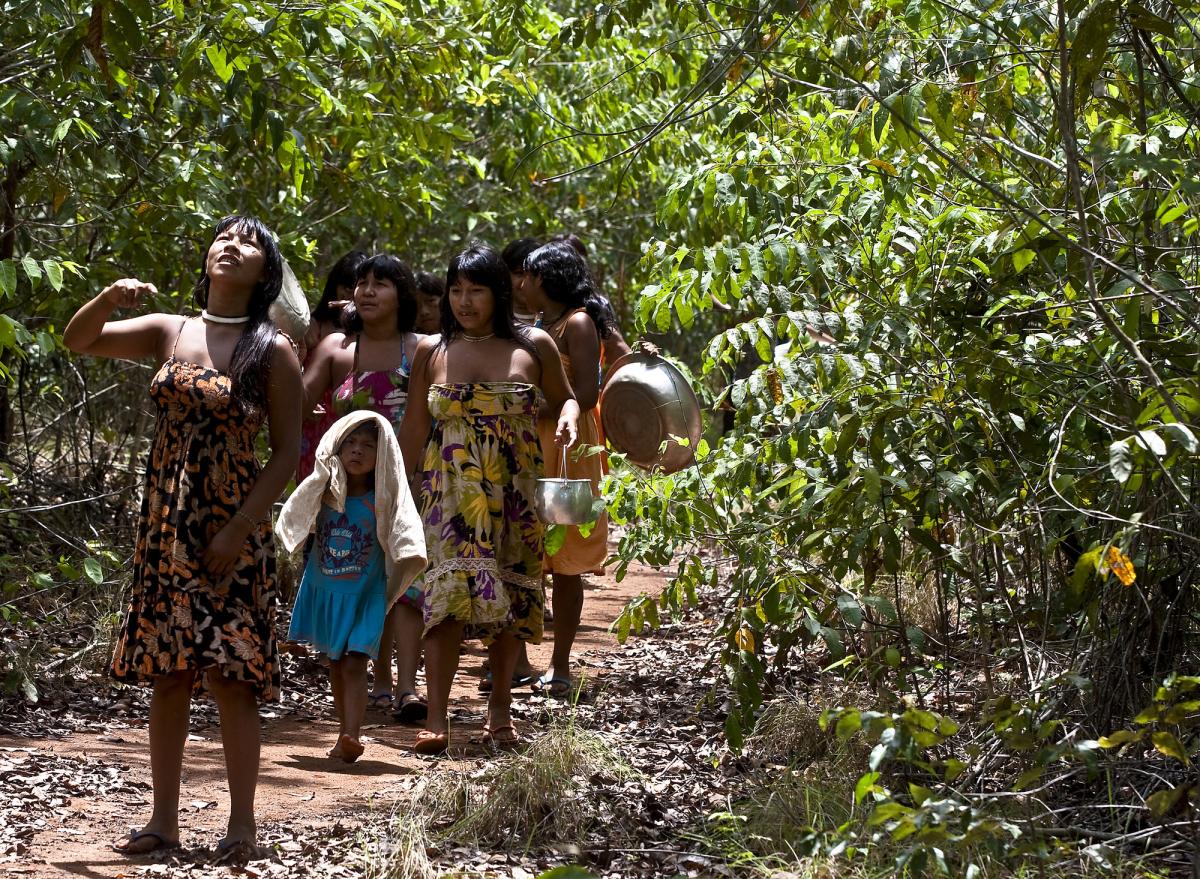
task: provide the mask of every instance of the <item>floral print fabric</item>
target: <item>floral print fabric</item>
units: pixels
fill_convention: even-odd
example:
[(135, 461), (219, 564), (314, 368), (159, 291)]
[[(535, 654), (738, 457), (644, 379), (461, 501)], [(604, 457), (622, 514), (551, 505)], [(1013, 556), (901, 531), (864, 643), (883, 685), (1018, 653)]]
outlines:
[(482, 639), (486, 644), (507, 630), (526, 642), (541, 643), (545, 595), (542, 584), (543, 527), (534, 509), (534, 493), (543, 468), (535, 421), (542, 397), (534, 386), (521, 383), (483, 382), (433, 385), (428, 394), (433, 426), (421, 459), (419, 504), (430, 562), (421, 582), (425, 631), (451, 618), (465, 623), (464, 637)]
[[(214, 368), (178, 360), (173, 355), (158, 369), (149, 390), (158, 413), (147, 466), (135, 548), (131, 597), (115, 649), (111, 672), (119, 680), (143, 680), (187, 669), (202, 670), (214, 666), (227, 678), (252, 683), (260, 699), (278, 699), (279, 668), (274, 626), (277, 599), (274, 545), (270, 522), (261, 522), (249, 535), (231, 574), (214, 582), (200, 561), (204, 551), (221, 528), (229, 522), (254, 484), (260, 470), (253, 446), (264, 421), (264, 412), (244, 409), (231, 395), (231, 378)], [(203, 675), (197, 675), (197, 688), (203, 687)]]
[(394, 370), (363, 371), (351, 371), (333, 393), (332, 403), (335, 419), (353, 411), (370, 410), (377, 412), (391, 422), (394, 431), (398, 433), (407, 402), (409, 382), (408, 364), (407, 360)]

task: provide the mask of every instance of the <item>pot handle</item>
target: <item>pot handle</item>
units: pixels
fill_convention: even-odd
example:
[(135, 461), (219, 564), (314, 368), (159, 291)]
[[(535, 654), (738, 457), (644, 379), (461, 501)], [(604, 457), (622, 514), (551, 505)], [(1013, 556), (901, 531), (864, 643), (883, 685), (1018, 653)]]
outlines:
[(566, 467), (567, 455), (567, 446), (561, 446), (560, 473), (560, 479), (567, 479)]

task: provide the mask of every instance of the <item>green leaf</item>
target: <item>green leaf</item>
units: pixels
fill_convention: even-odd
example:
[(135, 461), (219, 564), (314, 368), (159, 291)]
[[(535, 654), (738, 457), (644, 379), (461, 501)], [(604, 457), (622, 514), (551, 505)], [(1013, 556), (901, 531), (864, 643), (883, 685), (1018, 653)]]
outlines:
[(1101, 69), (1107, 55), (1109, 41), (1117, 23), (1119, 4), (1116, 0), (1100, 0), (1091, 5), (1079, 26), (1071, 46), (1070, 59), (1075, 70), (1076, 102), (1081, 108), (1091, 96), (1093, 82)]
[(1181, 785), (1174, 788), (1158, 791), (1147, 797), (1146, 804), (1152, 816), (1160, 820), (1173, 813), (1180, 802), (1189, 792), (1189, 788), (1185, 785)]
[(17, 273), (15, 263), (11, 260), (4, 260), (0, 262), (0, 294), (6, 297), (10, 297), (16, 292), (17, 284)]
[(1068, 584), (1068, 592), (1066, 604), (1068, 612), (1076, 612), (1089, 603), (1095, 592), (1097, 585), (1097, 576), (1103, 547), (1097, 547), (1081, 555), (1077, 561)]
[(233, 67), (227, 60), (227, 53), (223, 47), (215, 45), (210, 45), (205, 50), (205, 55), (217, 75), (223, 83), (228, 83), (233, 73)]
[(536, 879), (597, 879), (593, 874), (581, 867), (573, 865), (567, 866), (563, 865), (541, 873)]
[(1144, 448), (1160, 458), (1165, 456), (1167, 452), (1166, 444), (1159, 435), (1153, 430), (1140, 430), (1135, 436), (1138, 443)]
[(930, 788), (922, 786), (913, 782), (908, 782), (909, 793), (915, 805), (920, 806), (933, 796), (933, 792)]
[(63, 283), (63, 270), (61, 264), (55, 261), (47, 259), (42, 262), (48, 282), (54, 291), (61, 291)]
[(1044, 776), (1045, 768), (1041, 766), (1034, 766), (1020, 774), (1014, 781), (1012, 785), (1012, 791), (1018, 791), (1025, 790)]
[(1143, 30), (1152, 31), (1171, 38), (1175, 38), (1175, 28), (1169, 21), (1150, 11), (1141, 3), (1133, 2), (1127, 8), (1128, 21), (1133, 27)]
[(83, 566), (84, 572), (88, 580), (95, 584), (100, 585), (103, 581), (103, 569), (99, 561), (94, 558), (88, 558), (83, 561)]
[(837, 596), (836, 602), (840, 613), (847, 625), (854, 629), (860, 628), (863, 621), (863, 613), (861, 605), (853, 595), (847, 593), (843, 593)]
[(51, 142), (56, 144), (62, 141), (66, 135), (74, 121), (74, 117), (67, 117), (59, 122), (55, 128), (51, 138)]
[(1132, 453), (1128, 440), (1121, 440), (1112, 443), (1109, 448), (1109, 470), (1117, 481), (1123, 483), (1127, 481), (1132, 474), (1134, 467)]
[(839, 716), (835, 728), (835, 734), (840, 739), (846, 739), (858, 732), (861, 728), (861, 712), (851, 709), (842, 712)]
[(1144, 735), (1144, 730), (1119, 730), (1107, 736), (1101, 736), (1098, 741), (1101, 747), (1107, 749), (1114, 748), (1132, 742), (1140, 741)]
[(1180, 202), (1169, 207), (1164, 211), (1160, 211), (1158, 218), (1161, 225), (1168, 225), (1188, 212), (1188, 204)]
[(879, 789), (876, 783), (882, 775), (878, 772), (868, 772), (860, 777), (856, 784), (854, 798), (856, 804), (862, 803), (865, 798), (871, 793)]
[(1017, 251), (1013, 253), (1012, 257), (1015, 273), (1020, 274), (1036, 257), (1036, 252), (1026, 248)]
[(1186, 765), (1191, 765), (1191, 760), (1181, 744), (1174, 734), (1166, 731), (1158, 731), (1151, 734), (1151, 740), (1154, 746), (1160, 753), (1173, 758)]
[(24, 272), (31, 282), (37, 282), (41, 277), (41, 269), (37, 261), (29, 255), (23, 255), (20, 260)]
[(544, 550), (547, 556), (552, 556), (558, 553), (564, 545), (567, 533), (565, 526), (557, 524), (547, 527), (544, 538)]
[(874, 809), (868, 821), (868, 826), (877, 826), (898, 817), (905, 816), (911, 814), (912, 810), (899, 803), (893, 801), (889, 801), (880, 804)]
[(724, 727), (727, 741), (731, 749), (735, 751), (740, 751), (744, 743), (744, 739), (742, 725), (736, 711), (732, 711), (727, 715)]
[(1182, 424), (1173, 422), (1162, 425), (1162, 430), (1167, 434), (1187, 452), (1190, 454), (1195, 454), (1200, 446), (1195, 435), (1190, 428)]

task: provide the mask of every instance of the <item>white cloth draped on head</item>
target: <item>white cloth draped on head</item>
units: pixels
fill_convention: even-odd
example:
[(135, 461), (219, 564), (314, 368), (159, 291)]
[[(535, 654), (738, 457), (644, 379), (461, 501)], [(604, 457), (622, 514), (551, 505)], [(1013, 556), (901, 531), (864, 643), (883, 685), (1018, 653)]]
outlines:
[(401, 452), (391, 425), (384, 417), (369, 409), (350, 413), (336, 421), (323, 436), (316, 451), (314, 470), (295, 490), (285, 503), (275, 528), (277, 535), (288, 551), (294, 551), (314, 529), (323, 501), (340, 512), (344, 511), (347, 492), (347, 475), (337, 452), (344, 438), (364, 423), (375, 420), (378, 430), (375, 482), (376, 533), (385, 555), (388, 576), (387, 601), (389, 609), (425, 568), (427, 559), (424, 529), (409, 488)]

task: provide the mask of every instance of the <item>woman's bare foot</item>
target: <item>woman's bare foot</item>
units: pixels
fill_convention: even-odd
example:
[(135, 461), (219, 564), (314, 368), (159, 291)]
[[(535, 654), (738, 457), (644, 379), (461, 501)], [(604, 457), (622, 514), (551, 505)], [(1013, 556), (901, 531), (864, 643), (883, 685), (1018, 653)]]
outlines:
[(335, 744), (327, 753), (328, 758), (340, 759), (343, 757), (343, 753), (341, 743), (341, 736)]

